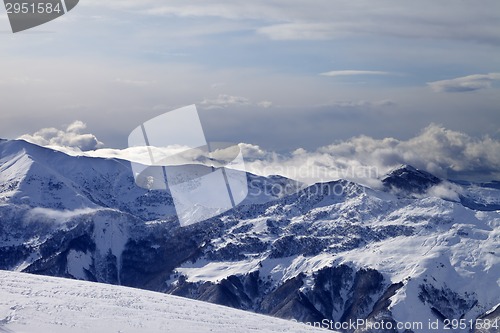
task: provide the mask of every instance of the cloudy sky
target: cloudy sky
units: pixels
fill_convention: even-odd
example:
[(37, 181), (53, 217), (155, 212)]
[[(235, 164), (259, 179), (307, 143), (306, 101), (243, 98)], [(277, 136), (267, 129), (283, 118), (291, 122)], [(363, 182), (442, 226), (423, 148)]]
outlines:
[[(256, 0), (252, 1), (172, 0), (82, 0), (76, 8), (62, 18), (23, 33), (12, 34), (4, 8), (0, 13), (0, 137), (16, 138), (26, 134), (41, 144), (75, 146), (85, 150), (96, 148), (126, 148), (128, 134), (138, 125), (151, 118), (176, 108), (192, 104), (198, 105), (208, 141), (245, 142), (262, 150), (284, 155), (300, 152), (339, 154), (338, 147), (344, 147), (343, 156), (351, 149), (351, 159), (361, 160), (360, 150), (385, 165), (406, 161), (425, 166), (428, 170), (450, 169), (494, 175), (499, 170), (500, 110), (500, 2), (496, 0), (391, 1), (387, 0)], [(416, 162), (416, 156), (426, 156)]]

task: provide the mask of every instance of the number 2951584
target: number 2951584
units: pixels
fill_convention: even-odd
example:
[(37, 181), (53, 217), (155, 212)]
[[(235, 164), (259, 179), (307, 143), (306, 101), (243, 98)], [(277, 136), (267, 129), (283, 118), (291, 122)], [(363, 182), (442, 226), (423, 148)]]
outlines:
[(48, 14), (59, 13), (63, 12), (60, 2), (55, 4), (49, 2), (43, 3), (45, 2), (33, 3), (9, 3), (8, 1), (5, 5), (8, 14)]

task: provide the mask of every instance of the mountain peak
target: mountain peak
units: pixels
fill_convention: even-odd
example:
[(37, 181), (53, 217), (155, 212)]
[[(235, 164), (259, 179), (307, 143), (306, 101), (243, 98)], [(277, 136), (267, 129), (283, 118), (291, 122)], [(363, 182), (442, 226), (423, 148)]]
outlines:
[(11, 140), (0, 139), (0, 157), (2, 157), (17, 154), (22, 152), (27, 153), (37, 151), (43, 151), (48, 149), (21, 139)]
[(442, 180), (428, 172), (418, 169), (410, 165), (403, 164), (390, 172), (382, 179), (382, 182), (386, 188), (398, 190), (413, 193), (424, 193), (429, 188), (440, 183)]
[(397, 172), (395, 171), (402, 170), (412, 172), (418, 172), (419, 170), (411, 165), (407, 164), (402, 164), (392, 170), (390, 173)]

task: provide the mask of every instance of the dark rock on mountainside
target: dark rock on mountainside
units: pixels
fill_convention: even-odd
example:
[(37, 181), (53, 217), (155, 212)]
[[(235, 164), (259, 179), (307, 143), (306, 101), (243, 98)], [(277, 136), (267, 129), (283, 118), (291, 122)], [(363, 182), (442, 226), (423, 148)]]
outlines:
[(382, 311), (386, 311), (390, 303), (389, 299), (401, 284), (389, 285), (382, 275), (375, 270), (367, 269), (356, 270), (345, 265), (326, 267), (313, 274), (312, 288), (304, 288), (308, 276), (300, 274), (286, 281), (277, 287), (271, 289), (259, 275), (259, 271), (240, 276), (231, 276), (217, 283), (206, 282), (202, 283), (187, 282), (185, 278), (180, 278), (177, 283), (166, 290), (167, 293), (225, 305), (246, 310), (252, 310), (286, 319), (292, 319), (303, 322), (320, 323), (324, 320), (330, 320), (341, 323), (378, 316)]
[(440, 183), (442, 181), (433, 175), (425, 171), (419, 170), (409, 165), (403, 165), (392, 171), (382, 179), (383, 185), (388, 189), (410, 193), (423, 194), (427, 189)]

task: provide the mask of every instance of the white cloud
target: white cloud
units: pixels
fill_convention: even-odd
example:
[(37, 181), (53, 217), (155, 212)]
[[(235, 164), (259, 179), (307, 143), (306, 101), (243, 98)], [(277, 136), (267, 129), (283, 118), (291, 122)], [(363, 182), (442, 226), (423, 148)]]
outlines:
[[(391, 0), (381, 0), (375, 4), (371, 0), (349, 1), (315, 0), (306, 1), (300, 0), (279, 0), (275, 1), (261, 0), (248, 1), (236, 0), (230, 1), (210, 0), (186, 3), (182, 0), (172, 0), (165, 4), (159, 1), (145, 0), (140, 1), (112, 0), (104, 2), (97, 0), (87, 0), (85, 6), (104, 6), (154, 16), (173, 16), (183, 18), (214, 18), (241, 22), (247, 19), (255, 22), (254, 31), (273, 40), (322, 40), (348, 36), (375, 35), (409, 38), (425, 38), (479, 41), (496, 44), (500, 41), (500, 31), (498, 27), (498, 0), (483, 0), (480, 6), (473, 2), (458, 2), (454, 0), (431, 1), (425, 0), (410, 3)], [(463, 24), (468, 21), (472, 24)]]
[(273, 106), (273, 102), (266, 100), (260, 102), (259, 101), (258, 106), (264, 108), (269, 108)]
[(259, 28), (257, 31), (260, 34), (264, 35), (273, 40), (325, 40), (333, 38), (337, 35), (336, 31), (331, 24), (325, 23), (285, 23), (283, 24), (276, 24)]
[(86, 124), (81, 121), (77, 121), (79, 120), (75, 121), (69, 125), (67, 126), (66, 131), (70, 133), (80, 133), (81, 131), (86, 129)]
[(500, 80), (500, 73), (491, 73), (487, 74), (476, 74), (452, 79), (446, 80), (437, 81), (428, 83), (432, 90), (436, 92), (467, 92), (480, 90), (490, 88), (494, 80)]
[(332, 77), (345, 76), (349, 76), (370, 75), (391, 75), (391, 73), (383, 71), (378, 71), (358, 70), (341, 70), (337, 71), (331, 71), (322, 73), (319, 75)]
[(395, 101), (390, 100), (387, 99), (383, 100), (374, 101), (358, 100), (337, 101), (333, 101), (323, 106), (330, 106), (344, 108), (359, 108), (382, 107), (387, 107), (396, 105)]
[(460, 200), (460, 196), (464, 190), (459, 186), (455, 184), (446, 181), (430, 188), (427, 192), (427, 194), (433, 196), (448, 200), (459, 202)]
[(66, 127), (65, 131), (54, 128), (44, 128), (32, 134), (26, 134), (18, 138), (42, 146), (50, 146), (66, 148), (70, 150), (76, 149), (78, 150), (85, 151), (97, 149), (102, 147), (103, 143), (98, 140), (95, 135), (92, 134), (80, 133), (86, 129), (86, 124), (77, 120)]
[(222, 109), (227, 108), (233, 106), (248, 106), (255, 105), (262, 108), (269, 108), (273, 106), (273, 102), (266, 100), (261, 101), (257, 103), (253, 103), (250, 99), (243, 97), (224, 94), (219, 94), (216, 98), (212, 99), (205, 99), (199, 103), (200, 105), (209, 110), (212, 109)]
[[(249, 171), (263, 175), (279, 174), (307, 182), (322, 181), (341, 178), (346, 178), (369, 184), (374, 184), (371, 180), (386, 173), (393, 168), (403, 164), (409, 164), (444, 178), (458, 179), (485, 180), (500, 179), (500, 141), (487, 137), (475, 138), (463, 133), (446, 129), (440, 126), (433, 124), (424, 129), (419, 135), (407, 140), (398, 140), (393, 138), (377, 139), (365, 136), (361, 136), (320, 148), (314, 151), (307, 151), (303, 149), (296, 150), (293, 154), (287, 155), (266, 151), (257, 146), (247, 145), (243, 146), (244, 154), (249, 160), (246, 164)], [(455, 189), (448, 186), (442, 186), (433, 190), (436, 196), (454, 198)]]
[(209, 4), (195, 5), (187, 5), (189, 4), (178, 6), (163, 6), (157, 7), (143, 11), (148, 14), (155, 15), (175, 16), (182, 17), (217, 17), (229, 19), (237, 19), (241, 17), (242, 13), (236, 9), (234, 5), (228, 4)]
[(251, 104), (248, 98), (239, 96), (235, 96), (224, 94), (220, 94), (217, 98), (213, 99), (207, 99), (203, 100), (200, 104), (205, 106), (206, 109), (225, 108), (232, 106), (240, 106), (247, 105)]
[[(244, 156), (246, 170), (255, 174), (266, 175), (278, 174), (308, 183), (338, 179), (350, 179), (371, 186), (377, 186), (379, 178), (394, 168), (402, 164), (409, 164), (419, 169), (427, 171), (445, 179), (484, 180), (500, 179), (500, 141), (489, 137), (477, 138), (458, 131), (453, 131), (433, 124), (423, 129), (420, 134), (407, 140), (400, 140), (393, 138), (376, 139), (368, 136), (361, 136), (342, 141), (310, 151), (300, 148), (291, 153), (285, 154), (266, 150), (256, 145), (243, 143), (239, 144)], [(80, 155), (118, 158), (141, 163), (149, 163), (149, 153), (146, 147), (135, 147), (124, 149), (100, 149), (84, 153), (66, 148), (59, 148), (72, 155)], [(454, 200), (457, 198), (457, 188), (447, 182), (429, 191), (429, 194)], [(183, 151), (185, 147), (169, 147), (165, 148), (155, 148), (155, 155), (171, 156)], [(184, 154), (177, 163), (198, 163), (202, 161), (197, 151), (190, 154)], [(44, 129), (45, 133), (59, 133), (54, 129)], [(217, 155), (224, 160), (224, 151), (220, 151)], [(74, 127), (81, 128), (77, 123)]]
[(78, 209), (72, 210), (56, 210), (47, 208), (37, 207), (32, 209), (27, 213), (28, 221), (39, 220), (51, 220), (51, 222), (63, 223), (66, 222), (75, 216), (80, 216), (85, 214), (89, 214), (93, 213), (97, 211), (97, 209), (89, 208)]

